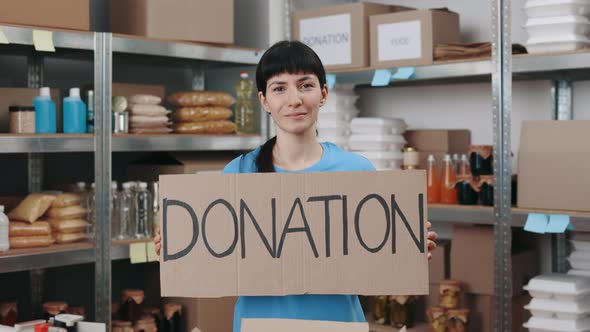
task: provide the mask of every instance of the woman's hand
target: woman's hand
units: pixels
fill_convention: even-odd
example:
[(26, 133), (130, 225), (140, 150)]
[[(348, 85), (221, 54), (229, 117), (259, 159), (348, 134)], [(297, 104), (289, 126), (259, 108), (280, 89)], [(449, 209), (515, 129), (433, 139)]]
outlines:
[(161, 229), (157, 228), (155, 238), (154, 236), (155, 250), (157, 255), (160, 256), (161, 246), (161, 235), (160, 230)]
[[(431, 222), (427, 221), (427, 238), (428, 256), (428, 260), (432, 260), (432, 251), (434, 251), (437, 247), (436, 242), (435, 242), (438, 238), (438, 234), (435, 232), (429, 230), (433, 227), (432, 226)], [(160, 248), (159, 247), (159, 243), (158, 241), (156, 244), (156, 248)], [(159, 240), (159, 230), (158, 233), (158, 237), (157, 237)], [(157, 250), (159, 254), (159, 249), (157, 249)]]

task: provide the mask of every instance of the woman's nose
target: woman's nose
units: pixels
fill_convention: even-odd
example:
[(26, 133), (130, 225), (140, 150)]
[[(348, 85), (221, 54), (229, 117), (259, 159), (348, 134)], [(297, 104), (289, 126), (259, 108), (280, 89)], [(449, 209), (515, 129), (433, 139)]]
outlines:
[(290, 89), (288, 96), (288, 100), (289, 106), (294, 107), (298, 106), (302, 103), (301, 98), (301, 97), (298, 90), (296, 89)]

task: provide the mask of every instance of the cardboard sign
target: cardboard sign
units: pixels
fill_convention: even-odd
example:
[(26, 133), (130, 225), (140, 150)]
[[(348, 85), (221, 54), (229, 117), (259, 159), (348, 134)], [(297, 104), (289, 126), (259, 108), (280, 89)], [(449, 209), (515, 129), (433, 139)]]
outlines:
[(308, 332), (369, 332), (369, 327), (368, 323), (324, 321), (303, 320), (289, 319), (243, 319), (241, 329), (242, 332), (274, 332), (278, 331), (285, 332), (299, 332), (303, 331)]
[(317, 18), (302, 19), (299, 23), (299, 28), (301, 41), (312, 48), (318, 55), (325, 65), (332, 65), (349, 64), (351, 61), (352, 48), (351, 33), (351, 18), (350, 14), (341, 14), (321, 17)]
[(214, 297), (244, 295), (335, 294), (376, 295), (380, 294), (415, 295), (428, 293), (428, 272), (426, 234), (426, 184), (424, 171), (383, 171), (368, 172), (164, 175), (160, 177), (161, 193), (161, 219), (163, 242), (161, 261), (161, 290), (163, 296), (192, 297)]

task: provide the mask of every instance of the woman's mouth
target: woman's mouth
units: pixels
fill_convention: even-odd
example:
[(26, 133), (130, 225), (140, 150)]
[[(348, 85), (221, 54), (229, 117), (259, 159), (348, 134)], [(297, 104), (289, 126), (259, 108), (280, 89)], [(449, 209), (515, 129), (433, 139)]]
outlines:
[(288, 118), (296, 119), (300, 119), (306, 116), (308, 114), (305, 112), (295, 112), (287, 115)]

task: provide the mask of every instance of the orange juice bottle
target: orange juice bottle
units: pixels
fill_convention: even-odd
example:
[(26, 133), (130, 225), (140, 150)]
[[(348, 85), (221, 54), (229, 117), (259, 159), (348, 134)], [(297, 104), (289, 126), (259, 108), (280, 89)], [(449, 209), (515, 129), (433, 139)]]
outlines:
[(427, 181), (427, 203), (440, 203), (441, 199), (441, 185), (440, 180), (435, 162), (435, 159), (433, 155), (428, 156)]
[(441, 186), (441, 202), (447, 204), (457, 204), (457, 191), (455, 186), (456, 182), (456, 178), (451, 156), (447, 154), (444, 158), (443, 171), (443, 176)]

